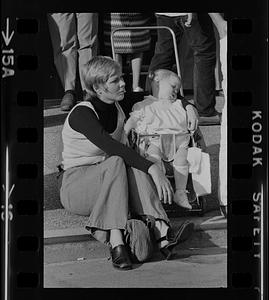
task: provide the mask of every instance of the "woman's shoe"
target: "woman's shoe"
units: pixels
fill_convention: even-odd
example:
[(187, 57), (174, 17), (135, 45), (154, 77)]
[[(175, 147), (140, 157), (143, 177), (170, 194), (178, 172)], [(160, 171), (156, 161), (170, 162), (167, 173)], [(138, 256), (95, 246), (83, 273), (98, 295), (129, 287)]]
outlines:
[(62, 111), (70, 111), (76, 103), (75, 96), (75, 92), (71, 90), (67, 90), (69, 91), (66, 91), (62, 99), (60, 106)]
[(180, 243), (185, 241), (190, 237), (193, 232), (194, 228), (194, 224), (189, 221), (184, 221), (181, 225), (178, 231), (175, 236), (170, 226), (168, 229), (166, 236), (163, 237), (158, 240), (157, 239), (157, 243), (162, 242), (160, 241), (167, 240), (168, 244), (160, 249), (161, 254), (167, 259), (165, 260), (170, 260), (172, 257), (173, 251), (176, 246)]
[(124, 245), (119, 245), (115, 247), (111, 249), (110, 248), (110, 252), (112, 260), (112, 264), (114, 268), (121, 270), (128, 270), (132, 269), (132, 264), (127, 252), (127, 251)]

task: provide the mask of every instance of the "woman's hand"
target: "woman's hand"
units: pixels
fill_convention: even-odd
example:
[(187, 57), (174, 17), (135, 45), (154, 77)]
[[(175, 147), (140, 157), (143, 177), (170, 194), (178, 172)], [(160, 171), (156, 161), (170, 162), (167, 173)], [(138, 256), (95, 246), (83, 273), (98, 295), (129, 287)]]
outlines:
[(153, 164), (148, 170), (148, 172), (151, 176), (157, 189), (158, 195), (160, 200), (164, 202), (165, 204), (167, 203), (172, 204), (173, 193), (173, 189), (171, 185), (169, 180), (166, 177), (163, 171), (159, 168), (157, 164)]
[(198, 113), (196, 109), (193, 105), (190, 104), (186, 106), (187, 118), (187, 127), (189, 131), (195, 131), (197, 129), (198, 125)]

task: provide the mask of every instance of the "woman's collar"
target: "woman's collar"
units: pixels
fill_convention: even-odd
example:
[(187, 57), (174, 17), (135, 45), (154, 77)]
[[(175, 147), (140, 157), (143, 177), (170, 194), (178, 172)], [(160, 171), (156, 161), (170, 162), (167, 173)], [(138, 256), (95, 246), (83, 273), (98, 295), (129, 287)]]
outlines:
[(99, 99), (99, 98), (96, 97), (90, 100), (90, 102), (97, 108), (102, 111), (110, 110), (114, 105), (116, 103), (112, 103), (110, 104), (106, 103)]

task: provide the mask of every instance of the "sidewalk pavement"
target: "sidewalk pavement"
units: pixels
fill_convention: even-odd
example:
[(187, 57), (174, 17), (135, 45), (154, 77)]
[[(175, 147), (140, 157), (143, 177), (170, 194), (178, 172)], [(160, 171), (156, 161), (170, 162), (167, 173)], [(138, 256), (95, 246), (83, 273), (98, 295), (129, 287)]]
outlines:
[[(113, 268), (109, 255), (108, 247), (103, 244), (91, 239), (82, 228), (73, 227), (68, 236), (63, 236), (61, 232), (52, 229), (45, 233), (44, 260), (44, 287), (47, 288), (214, 288), (227, 287), (227, 240), (226, 219), (212, 212), (201, 218), (199, 217), (191, 217), (191, 221), (195, 223), (195, 231), (187, 241), (178, 245), (172, 260), (166, 261), (162, 256), (159, 251), (155, 252), (152, 259), (148, 262), (141, 264), (138, 263), (133, 265), (133, 269), (129, 271), (120, 271)], [(171, 220), (173, 227), (177, 227), (184, 218), (177, 218)], [(56, 243), (58, 238), (59, 244), (49, 244)], [(50, 237), (48, 233), (52, 234)]]
[[(46, 245), (62, 243), (80, 242), (85, 241), (94, 240), (89, 234), (85, 227), (88, 217), (74, 215), (64, 210), (54, 210), (50, 211), (44, 211), (44, 244)], [(223, 229), (227, 229), (227, 219), (222, 216), (219, 211), (212, 211), (207, 213), (203, 216), (188, 216), (173, 218), (171, 218), (171, 224), (173, 228), (177, 229), (184, 220), (189, 220), (194, 223), (195, 227), (195, 231), (201, 231)]]
[[(113, 268), (109, 255), (108, 247), (101, 243), (91, 238), (84, 228), (80, 227), (76, 227), (77, 223), (72, 223), (73, 228), (67, 229), (66, 228), (45, 230), (44, 243), (44, 288), (51, 288), (170, 288), (227, 288), (227, 222), (225, 218), (220, 215), (216, 211), (209, 213), (202, 217), (193, 216), (188, 218), (195, 224), (195, 230), (191, 237), (186, 241), (178, 245), (172, 260), (166, 261), (162, 256), (159, 251), (154, 252), (153, 258), (148, 262), (141, 264), (138, 263), (133, 265), (133, 269), (129, 271), (120, 271)], [(171, 219), (172, 226), (177, 227), (187, 217)]]
[[(191, 249), (188, 251), (180, 251), (180, 255), (175, 259), (170, 261), (162, 260), (156, 258), (146, 263), (133, 265), (133, 269), (128, 271), (120, 271), (113, 268), (111, 262), (104, 258), (90, 259), (75, 261), (71, 261), (44, 265), (44, 288), (140, 288), (223, 288), (227, 287), (227, 256), (225, 248), (207, 248), (198, 252)], [(180, 297), (180, 291), (178, 291), (178, 297)]]

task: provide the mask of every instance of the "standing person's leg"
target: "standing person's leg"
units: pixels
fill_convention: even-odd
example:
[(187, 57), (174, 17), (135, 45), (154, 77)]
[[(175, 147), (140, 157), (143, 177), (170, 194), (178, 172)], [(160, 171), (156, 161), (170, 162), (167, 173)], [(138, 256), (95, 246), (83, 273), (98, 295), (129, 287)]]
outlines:
[(222, 89), (221, 86), (222, 76), (221, 72), (220, 59), (220, 44), (219, 39), (220, 39), (218, 31), (215, 26), (213, 26), (215, 35), (216, 43), (216, 60), (215, 73), (215, 77), (216, 87), (215, 85), (216, 92), (220, 91)]
[(184, 30), (189, 43), (194, 52), (194, 99), (199, 115), (203, 117), (210, 117), (218, 115), (215, 109), (216, 100), (215, 97), (215, 76), (216, 54), (216, 42), (212, 22), (210, 18), (207, 14), (199, 14), (193, 19), (190, 27), (186, 27), (184, 24), (184, 18), (182, 17), (181, 25)]
[[(151, 60), (149, 68), (149, 72), (158, 69), (162, 68), (172, 70), (173, 65), (175, 61), (175, 57), (173, 43), (173, 39), (171, 33), (166, 29), (158, 29), (157, 32), (157, 42), (156, 42), (154, 54)], [(164, 16), (158, 16), (157, 14), (156, 18), (157, 26), (166, 26), (172, 29), (176, 36), (177, 41), (179, 40), (183, 32), (181, 28), (177, 26), (175, 22), (176, 18)], [(146, 87), (147, 91), (150, 91), (150, 84), (147, 78)]]
[(222, 110), (221, 134), (220, 142), (219, 161), (219, 197), (220, 205), (223, 206), (224, 214), (226, 213), (225, 211), (227, 208), (227, 162), (228, 164), (227, 157), (227, 35), (220, 40), (220, 56), (222, 76), (223, 76), (222, 87), (224, 94), (224, 106)]
[(81, 85), (83, 92), (85, 89), (85, 85), (82, 74), (83, 67), (89, 60), (91, 58), (97, 55), (98, 51), (98, 13), (76, 13), (77, 19), (77, 34), (79, 45), (78, 49), (79, 59), (79, 70)]
[(76, 25), (76, 19), (74, 13), (54, 13), (50, 15), (49, 21), (52, 39), (53, 43), (58, 41), (60, 37), (60, 45), (55, 46), (55, 59), (57, 62), (57, 68), (60, 72), (59, 74), (62, 79), (63, 86), (65, 93), (61, 103), (61, 109), (65, 111), (70, 110), (75, 103), (75, 86), (76, 78), (77, 56), (77, 48)]
[(135, 53), (131, 56), (132, 74), (132, 88), (134, 92), (139, 92), (143, 91), (139, 84), (140, 80), (140, 76), (141, 68), (143, 57), (143, 53)]
[(60, 14), (54, 14), (47, 14), (49, 28), (51, 41), (52, 46), (53, 50), (54, 63), (61, 81), (63, 89), (65, 87), (64, 80), (64, 75), (62, 58), (61, 43), (61, 38), (59, 28), (57, 21)]

